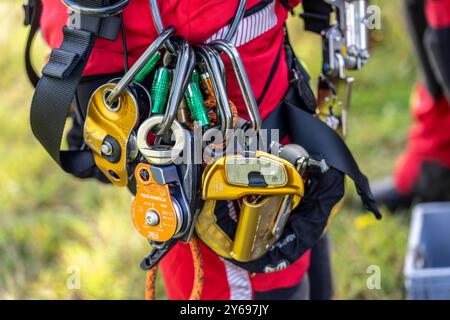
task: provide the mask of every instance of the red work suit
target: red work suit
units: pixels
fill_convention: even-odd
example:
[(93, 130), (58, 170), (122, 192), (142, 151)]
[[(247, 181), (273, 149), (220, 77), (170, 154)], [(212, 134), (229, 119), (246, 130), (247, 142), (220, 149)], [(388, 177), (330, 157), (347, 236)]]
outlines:
[[(262, 10), (245, 18), (242, 22), (233, 41), (238, 48), (247, 71), (256, 99), (260, 98), (268, 81), (270, 72), (281, 49), (281, 57), (285, 57), (283, 48), (284, 34), (283, 27), (289, 11), (279, 1), (275, 0)], [(204, 259), (204, 287), (202, 299), (251, 299), (254, 291), (265, 291), (294, 286), (301, 281), (309, 265), (309, 252), (292, 265), (281, 271), (268, 274), (251, 275), (247, 272), (222, 259), (201, 243), (201, 249)], [(221, 29), (226, 26), (235, 13), (239, 0), (165, 0), (159, 2), (162, 19), (166, 26), (173, 25), (179, 34), (188, 40), (191, 44), (202, 43), (213, 37), (221, 37)], [(157, 35), (152, 19), (148, 0), (133, 0), (123, 12), (130, 65), (135, 62)], [(191, 293), (194, 273), (191, 253), (188, 245), (179, 243), (160, 263), (168, 294), (169, 299), (187, 299)], [(98, 39), (83, 75), (109, 74), (124, 71), (124, 59), (121, 34), (116, 41)], [(41, 22), (41, 29), (44, 37), (52, 48), (59, 47), (62, 41), (62, 27), (66, 24), (68, 17), (67, 8), (63, 6), (59, 0), (43, 0), (43, 14)], [(274, 110), (283, 98), (288, 88), (288, 72), (285, 59), (281, 58), (278, 66), (259, 106), (263, 120)], [(246, 118), (246, 111), (240, 91), (232, 72), (230, 63), (226, 60), (228, 91), (230, 98), (237, 106), (241, 117)], [(261, 1), (255, 0), (248, 0), (247, 9), (256, 6)], [(289, 4), (294, 7), (302, 0), (290, 0)]]
[[(416, 86), (412, 101), (411, 110), (413, 116), (414, 122), (410, 132), (407, 148), (397, 163), (395, 171), (394, 179), (396, 187), (402, 194), (410, 194), (421, 174), (422, 164), (428, 161), (435, 162), (450, 168), (450, 106), (449, 101), (450, 97), (443, 92), (437, 95), (431, 93), (427, 86), (420, 82)], [(450, 29), (450, 0), (425, 0), (425, 14), (428, 30), (428, 32), (438, 32), (446, 29)], [(438, 38), (438, 41), (450, 41), (450, 38)], [(440, 78), (436, 74), (436, 70), (434, 70), (433, 78)], [(446, 70), (439, 70), (443, 72), (449, 72)], [(446, 75), (447, 79), (450, 75)], [(450, 59), (450, 54), (447, 58)]]

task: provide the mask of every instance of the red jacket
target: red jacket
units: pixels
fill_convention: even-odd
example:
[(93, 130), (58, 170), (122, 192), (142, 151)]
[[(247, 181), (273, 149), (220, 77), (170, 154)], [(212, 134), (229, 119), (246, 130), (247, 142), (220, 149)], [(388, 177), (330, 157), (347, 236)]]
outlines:
[(450, 0), (427, 0), (425, 4), (425, 11), (428, 24), (433, 28), (439, 29), (448, 28), (450, 27)]
[[(275, 0), (265, 12), (266, 16), (262, 21), (253, 16), (244, 24), (236, 41), (242, 44), (238, 48), (248, 73), (255, 96), (260, 97), (267, 82), (270, 71), (283, 44), (284, 36), (284, 24), (289, 11), (279, 1)], [(159, 2), (164, 24), (175, 26), (178, 34), (184, 37), (191, 43), (203, 43), (227, 24), (234, 15), (239, 1), (235, 0), (165, 0)], [(157, 35), (152, 19), (148, 0), (133, 0), (123, 12), (130, 64), (134, 63)], [(163, 273), (170, 276), (166, 276), (169, 298), (182, 299), (188, 297), (192, 278), (191, 259), (188, 246), (179, 245), (162, 261)], [(106, 74), (123, 71), (124, 61), (121, 36), (115, 41), (98, 39), (85, 71), (85, 75)], [(263, 291), (295, 285), (301, 280), (309, 265), (309, 253), (284, 271), (250, 277), (253, 290)], [(41, 24), (43, 36), (52, 48), (59, 47), (62, 40), (62, 28), (67, 22), (67, 10), (59, 0), (43, 0), (44, 9)], [(286, 93), (288, 86), (288, 71), (282, 50), (280, 62), (262, 102), (259, 106), (263, 119), (275, 109)], [(202, 251), (211, 263), (205, 263), (205, 279), (211, 279), (211, 286), (208, 290), (208, 281), (205, 281), (205, 292), (202, 298), (213, 299), (228, 299), (232, 297), (230, 283), (220, 286), (221, 282), (213, 273), (225, 268), (221, 259), (211, 253), (206, 247), (202, 246)], [(238, 85), (231, 70), (231, 65), (226, 61), (228, 73), (228, 91), (230, 98), (238, 107), (240, 115), (245, 118), (246, 111)], [(261, 1), (255, 0), (248, 0), (247, 8), (251, 8)], [(302, 0), (288, 0), (294, 8)], [(259, 34), (255, 31), (264, 29), (265, 33)], [(181, 281), (177, 274), (177, 269), (180, 273)]]

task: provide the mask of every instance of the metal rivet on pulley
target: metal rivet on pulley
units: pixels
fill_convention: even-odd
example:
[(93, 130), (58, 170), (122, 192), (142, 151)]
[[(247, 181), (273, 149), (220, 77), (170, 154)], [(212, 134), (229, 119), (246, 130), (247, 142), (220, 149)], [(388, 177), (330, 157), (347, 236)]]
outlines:
[(141, 179), (145, 182), (149, 181), (150, 180), (150, 176), (149, 172), (145, 169), (142, 169), (139, 173)]
[(103, 154), (107, 156), (111, 156), (113, 153), (113, 149), (112, 145), (108, 141), (104, 141), (101, 147), (102, 154)]
[(146, 214), (146, 223), (149, 225), (154, 226), (158, 225), (160, 220), (157, 212), (153, 210), (149, 210)]

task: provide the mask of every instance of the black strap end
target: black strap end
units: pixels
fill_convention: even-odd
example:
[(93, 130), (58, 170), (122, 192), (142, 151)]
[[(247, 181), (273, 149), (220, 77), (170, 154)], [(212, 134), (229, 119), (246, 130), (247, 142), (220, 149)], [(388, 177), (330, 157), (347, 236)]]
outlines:
[(25, 15), (23, 24), (26, 26), (30, 26), (31, 25), (34, 13), (34, 7), (31, 3), (27, 3), (23, 5), (23, 8)]
[(49, 61), (42, 71), (43, 75), (58, 79), (63, 79), (67, 77), (74, 69), (79, 63), (81, 58), (77, 53), (65, 51), (60, 49), (53, 49), (51, 53)]
[(311, 0), (303, 0), (304, 13), (300, 14), (300, 17), (304, 19), (305, 25), (305, 30), (313, 32), (320, 34), (324, 30), (330, 28), (330, 21), (331, 13), (333, 9), (331, 5), (323, 1)]

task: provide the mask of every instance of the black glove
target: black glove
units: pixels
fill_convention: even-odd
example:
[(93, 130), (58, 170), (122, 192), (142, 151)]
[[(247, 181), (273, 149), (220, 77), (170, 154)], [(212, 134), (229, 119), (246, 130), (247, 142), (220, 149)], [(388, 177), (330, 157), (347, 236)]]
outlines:
[[(306, 187), (305, 194), (299, 206), (292, 212), (284, 231), (280, 238), (265, 255), (254, 261), (244, 263), (230, 259), (229, 261), (236, 265), (253, 273), (267, 273), (277, 271), (284, 269), (296, 261), (321, 238), (333, 208), (343, 197), (345, 192), (344, 187), (344, 175), (339, 171), (332, 168), (323, 174), (319, 173), (310, 173)], [(229, 213), (229, 207), (226, 201), (221, 201), (216, 205), (215, 212), (219, 226), (233, 239), (237, 225), (235, 219)]]

